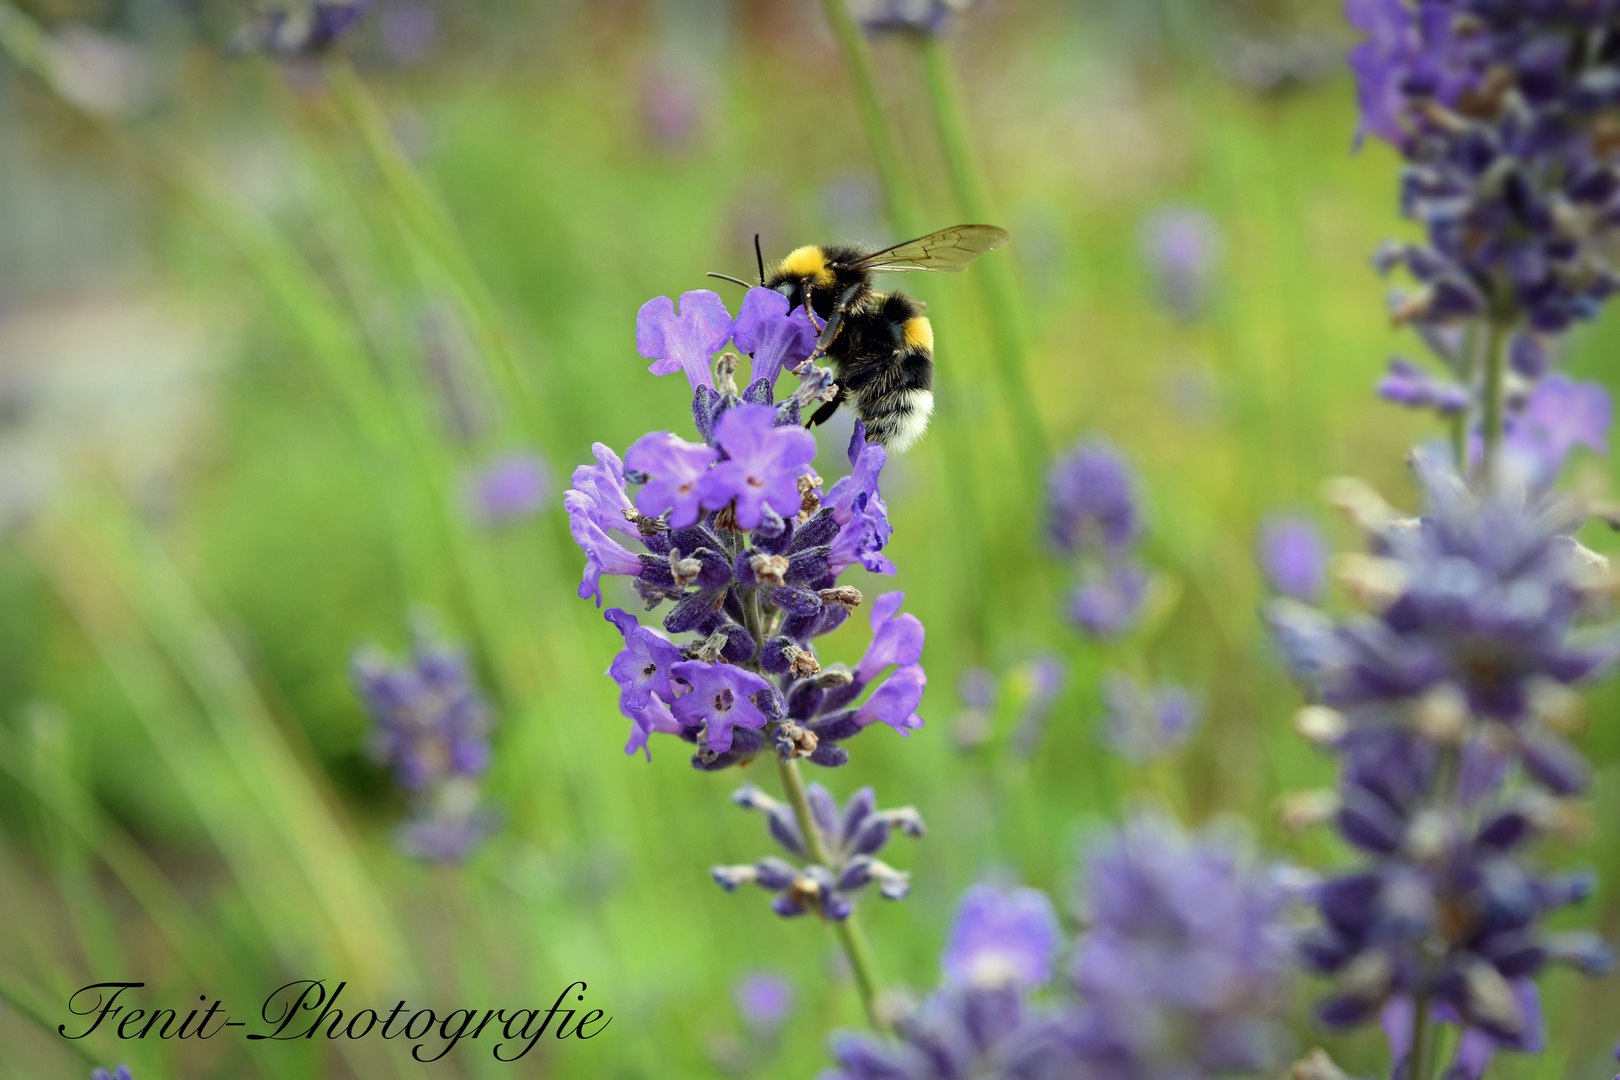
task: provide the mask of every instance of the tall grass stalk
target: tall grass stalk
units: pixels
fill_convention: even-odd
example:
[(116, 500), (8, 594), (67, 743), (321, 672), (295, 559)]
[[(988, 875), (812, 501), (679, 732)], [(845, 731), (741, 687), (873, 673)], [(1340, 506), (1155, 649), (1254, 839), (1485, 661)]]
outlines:
[[(1016, 289), (1006, 255), (984, 259), (973, 271), (982, 290), (1006, 405), (1012, 415), (1025, 485), (1037, 483), (1051, 452), (1026, 372), (1025, 348), (1017, 310)], [(980, 178), (955, 77), (941, 37), (935, 35), (916, 35), (929, 103), (957, 202), (963, 215), (975, 223), (993, 223), (994, 212)]]
[(400, 148), (385, 115), (351, 64), (342, 57), (331, 57), (323, 68), (334, 99), (361, 139), (404, 223), (444, 270), (447, 281), (468, 318), (468, 324), (479, 349), (489, 363), (502, 394), (517, 411), (529, 436), (544, 445), (551, 443), (548, 421), (538, 406), (536, 392), (520, 364), (495, 303), (454, 222), (440, 200)]

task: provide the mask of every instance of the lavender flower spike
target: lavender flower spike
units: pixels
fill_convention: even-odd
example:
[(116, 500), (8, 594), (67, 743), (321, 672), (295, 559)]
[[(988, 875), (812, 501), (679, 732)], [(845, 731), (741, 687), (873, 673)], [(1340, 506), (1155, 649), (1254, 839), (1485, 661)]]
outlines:
[(422, 625), (414, 630), (411, 658), (398, 664), (374, 648), (362, 650), (352, 663), (357, 690), (373, 720), (372, 755), (392, 769), (398, 782), (411, 796), (411, 813), (398, 832), (397, 841), (406, 854), (433, 862), (457, 862), (494, 829), (498, 818), (482, 804), (478, 784), (490, 761), (490, 711), (473, 680), (469, 664), (459, 652), (435, 642)]
[(770, 289), (754, 287), (745, 295), (733, 332), (733, 340), (738, 350), (752, 356), (751, 385), (764, 381), (764, 400), (769, 401), (780, 371), (796, 369), (813, 352), (817, 333), (802, 309), (789, 310), (787, 298)]
[(966, 985), (990, 987), (1012, 982), (1027, 987), (1041, 986), (1050, 976), (1052, 963), (1060, 944), (1060, 929), (1051, 901), (1039, 890), (1028, 888), (1004, 891), (986, 883), (972, 886), (960, 901), (941, 965), (949, 981)]
[(1216, 832), (1189, 837), (1164, 818), (1141, 814), (1102, 845), (1088, 861), (1086, 898), (1090, 929), (1076, 947), (1070, 973), (1091, 1020), (1075, 1026), (1074, 1046), (1082, 1058), (1106, 1066), (1101, 1075), (1167, 1077), (1261, 1071), (1275, 1063), (1281, 1032), (1278, 1018), (1285, 1001), (1294, 938), (1286, 923), (1289, 896), (1243, 846)]
[(710, 360), (732, 337), (733, 321), (720, 297), (711, 290), (702, 289), (682, 293), (678, 315), (674, 302), (664, 295), (647, 301), (638, 312), (636, 333), (637, 349), (641, 356), (656, 361), (647, 369), (656, 376), (684, 370), (694, 393), (701, 387), (713, 390)]
[(98, 1067), (91, 1070), (90, 1080), (134, 1080), (128, 1066), (120, 1063), (111, 1073), (107, 1069)]
[(1048, 475), (1048, 533), (1053, 544), (1060, 552), (1071, 553), (1082, 546), (1094, 546), (1114, 556), (1136, 542), (1141, 530), (1134, 479), (1124, 459), (1106, 440), (1095, 438), (1081, 441), (1068, 454), (1053, 465)]

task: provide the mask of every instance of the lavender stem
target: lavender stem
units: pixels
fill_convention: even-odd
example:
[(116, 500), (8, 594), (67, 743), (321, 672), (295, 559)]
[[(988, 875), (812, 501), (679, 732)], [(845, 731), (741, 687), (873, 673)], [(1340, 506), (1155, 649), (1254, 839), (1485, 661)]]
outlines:
[[(858, 923), (856, 914), (852, 911), (844, 920), (831, 920), (850, 963), (869, 1024), (876, 1030), (886, 1030), (877, 1006), (877, 990), (876, 967), (870, 944)], [(778, 765), (783, 787), (805, 840), (807, 851), (813, 861), (824, 866), (833, 866), (834, 862), (809, 807), (806, 788), (798, 767), (797, 759), (782, 761), (779, 757)]]
[(1411, 1066), (1407, 1071), (1407, 1080), (1428, 1080), (1429, 1069), (1428, 1054), (1430, 1039), (1430, 1002), (1427, 996), (1417, 998), (1414, 1016), (1410, 1062)]
[(1504, 430), (1504, 386), (1508, 347), (1511, 336), (1504, 321), (1493, 318), (1488, 326), (1486, 344), (1483, 413), (1483, 444), (1481, 464), (1481, 486), (1487, 490), (1496, 483), (1498, 458)]

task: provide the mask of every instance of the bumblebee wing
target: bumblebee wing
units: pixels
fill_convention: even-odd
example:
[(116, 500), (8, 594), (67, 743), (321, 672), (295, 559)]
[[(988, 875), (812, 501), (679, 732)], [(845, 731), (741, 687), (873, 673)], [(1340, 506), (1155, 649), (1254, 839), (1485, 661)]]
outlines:
[(850, 269), (871, 272), (960, 272), (980, 256), (1003, 245), (1010, 236), (1005, 229), (989, 225), (967, 224), (945, 229), (868, 255), (853, 264)]

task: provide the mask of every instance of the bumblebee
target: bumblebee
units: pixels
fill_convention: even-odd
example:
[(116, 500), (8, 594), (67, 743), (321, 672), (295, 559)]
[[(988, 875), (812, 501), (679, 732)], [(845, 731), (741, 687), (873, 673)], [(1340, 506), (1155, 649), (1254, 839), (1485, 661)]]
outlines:
[(933, 333), (922, 303), (898, 292), (886, 293), (873, 289), (872, 274), (888, 272), (958, 272), (1008, 239), (1005, 229), (967, 223), (876, 251), (852, 244), (798, 247), (768, 271), (756, 249), (762, 285), (787, 297), (791, 309), (804, 306), (816, 314), (820, 331), (815, 355), (824, 355), (832, 362), (838, 386), (836, 397), (812, 414), (806, 426), (822, 424), (846, 401), (866, 426), (867, 439), (902, 453), (922, 437), (933, 409)]

